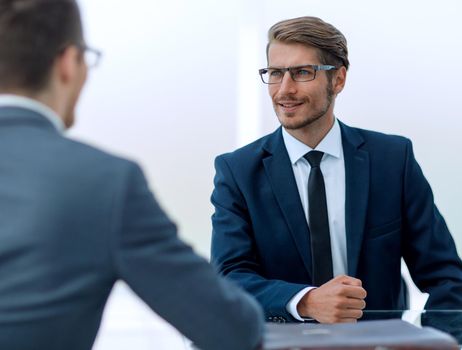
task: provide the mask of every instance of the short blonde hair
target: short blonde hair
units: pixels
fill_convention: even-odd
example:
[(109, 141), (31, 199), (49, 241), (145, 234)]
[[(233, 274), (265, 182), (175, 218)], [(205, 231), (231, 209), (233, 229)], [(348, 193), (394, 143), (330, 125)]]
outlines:
[(337, 67), (344, 66), (347, 70), (349, 67), (348, 52), (346, 39), (340, 31), (332, 25), (316, 17), (307, 16), (281, 21), (273, 25), (268, 32), (267, 57), (269, 48), (272, 42), (277, 41), (284, 43), (298, 43), (317, 48), (319, 53), (320, 59), (322, 64), (326, 64), (333, 65)]

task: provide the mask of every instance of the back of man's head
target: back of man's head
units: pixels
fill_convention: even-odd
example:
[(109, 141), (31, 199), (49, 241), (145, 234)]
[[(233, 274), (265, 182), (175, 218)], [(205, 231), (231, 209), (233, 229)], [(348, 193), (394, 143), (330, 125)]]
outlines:
[(32, 93), (38, 92), (47, 86), (54, 60), (69, 45), (83, 45), (83, 35), (79, 10), (75, 0), (0, 0), (0, 92), (8, 92), (12, 90), (23, 90)]

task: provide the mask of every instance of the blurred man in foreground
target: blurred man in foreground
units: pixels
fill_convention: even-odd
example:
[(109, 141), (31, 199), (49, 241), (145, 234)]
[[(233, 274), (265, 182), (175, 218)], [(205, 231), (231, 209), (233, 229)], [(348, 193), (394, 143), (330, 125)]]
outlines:
[(52, 350), (91, 349), (108, 295), (117, 279), (124, 280), (145, 303), (203, 349), (254, 349), (261, 340), (263, 318), (260, 309), (253, 299), (232, 285), (218, 278), (210, 265), (177, 238), (175, 225), (169, 220), (154, 198), (139, 167), (135, 164), (63, 137), (63, 130), (73, 124), (75, 107), (86, 78), (90, 61), (84, 58), (90, 55), (98, 56), (98, 52), (89, 48), (84, 41), (78, 7), (74, 0), (0, 0), (0, 349), (43, 349)]

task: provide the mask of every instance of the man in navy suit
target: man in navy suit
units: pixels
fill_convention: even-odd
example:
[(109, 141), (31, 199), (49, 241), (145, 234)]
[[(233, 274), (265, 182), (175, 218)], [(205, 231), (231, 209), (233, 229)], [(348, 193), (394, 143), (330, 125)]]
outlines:
[(215, 183), (212, 199), (215, 209), (213, 217), (212, 260), (223, 274), (236, 281), (259, 300), (269, 321), (282, 322), (310, 319), (325, 323), (353, 322), (362, 317), (364, 308), (375, 310), (403, 309), (407, 307), (406, 291), (400, 272), (401, 258), (405, 259), (415, 284), (430, 296), (425, 307), (435, 309), (462, 309), (462, 266), (453, 240), (441, 215), (435, 205), (431, 189), (414, 157), (411, 142), (406, 138), (350, 127), (339, 121), (334, 115), (334, 101), (344, 87), (349, 65), (346, 39), (336, 28), (315, 17), (302, 17), (279, 22), (270, 29), (267, 50), (268, 67), (259, 70), (262, 80), (267, 84), (275, 112), (281, 125), (275, 132), (231, 153), (217, 157)]
[(176, 228), (160, 207), (150, 191), (140, 168), (133, 162), (116, 157), (65, 137), (62, 131), (74, 122), (74, 108), (85, 80), (88, 66), (96, 61), (87, 60), (92, 53), (95, 59), (98, 53), (86, 45), (83, 38), (79, 12), (75, 0), (0, 0), (0, 349), (74, 350), (91, 349), (108, 295), (117, 280), (124, 280), (144, 302), (203, 349), (254, 349), (261, 341), (263, 318), (258, 302), (234, 285), (218, 277), (212, 266), (197, 255), (177, 237)]

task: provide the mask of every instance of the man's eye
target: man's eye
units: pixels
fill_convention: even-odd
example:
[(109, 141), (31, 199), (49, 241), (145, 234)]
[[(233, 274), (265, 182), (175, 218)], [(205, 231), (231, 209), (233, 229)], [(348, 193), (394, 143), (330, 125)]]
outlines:
[(315, 73), (311, 70), (305, 69), (299, 69), (294, 72), (295, 76), (302, 77), (308, 77), (313, 75)]
[(275, 78), (282, 76), (283, 74), (281, 70), (270, 70), (269, 72), (269, 76)]

